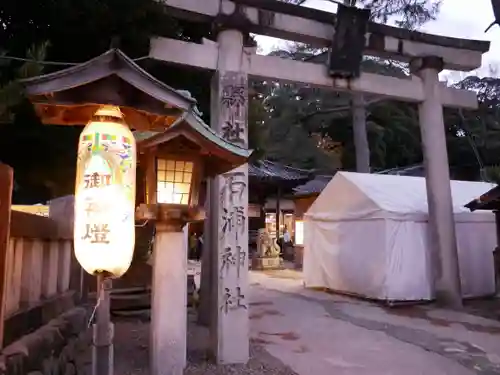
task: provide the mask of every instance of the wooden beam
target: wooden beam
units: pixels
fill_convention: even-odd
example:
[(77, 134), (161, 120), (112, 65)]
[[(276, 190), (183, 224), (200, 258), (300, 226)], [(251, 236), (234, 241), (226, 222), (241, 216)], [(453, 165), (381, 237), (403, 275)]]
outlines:
[(7, 165), (0, 163), (0, 224), (1, 222), (0, 229), (0, 349), (3, 348), (4, 340), (5, 311), (7, 287), (7, 260), (9, 248), (10, 236), (11, 206), (13, 183), (13, 169)]
[[(335, 14), (323, 11), (290, 4), (275, 0), (164, 0), (166, 5), (173, 16), (193, 21), (210, 22), (219, 14), (231, 14), (235, 8), (235, 4), (241, 5), (246, 16), (251, 22), (251, 32), (262, 35), (271, 36), (288, 40), (311, 44), (318, 47), (327, 47), (331, 43), (334, 33)], [(469, 71), (481, 66), (482, 54), (489, 50), (490, 42), (446, 37), (418, 32), (375, 23), (371, 22), (366, 36), (365, 55), (383, 57), (405, 62), (409, 62), (412, 58), (430, 55), (442, 57), (444, 61), (446, 69)]]
[[(424, 100), (422, 84), (419, 78), (415, 77), (406, 79), (368, 73), (362, 73), (360, 78), (352, 80), (340, 79), (334, 79), (328, 76), (326, 66), (315, 63), (286, 59), (274, 56), (257, 55), (245, 50), (243, 64), (248, 64), (243, 69), (248, 72), (250, 76), (263, 79), (271, 79), (290, 82), (297, 82), (317, 87), (328, 88), (338, 91), (353, 91), (368, 94), (372, 94), (408, 102), (420, 102)], [(154, 59), (202, 69), (215, 70), (217, 65), (218, 45), (212, 42), (205, 44), (197, 44), (166, 38), (155, 38), (151, 40), (150, 57)], [(454, 89), (444, 85), (441, 89), (441, 96), (444, 107), (477, 108), (477, 98), (475, 93), (471, 91)]]

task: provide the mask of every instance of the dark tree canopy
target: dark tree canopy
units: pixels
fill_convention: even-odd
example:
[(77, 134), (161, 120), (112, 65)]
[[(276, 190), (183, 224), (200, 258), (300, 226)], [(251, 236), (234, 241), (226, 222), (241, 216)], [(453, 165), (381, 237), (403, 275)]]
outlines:
[[(26, 0), (0, 2), (0, 45), (4, 55), (23, 57), (32, 46), (47, 43), (45, 61), (80, 63), (101, 54), (113, 46), (121, 49), (133, 59), (149, 54), (149, 38), (154, 35), (194, 40), (210, 36), (210, 25), (181, 22), (171, 18), (161, 3), (154, 0), (54, 0), (48, 1)], [(14, 167), (16, 181), (19, 188), (14, 198), (29, 204), (63, 194), (71, 193), (73, 189), (76, 148), (80, 127), (54, 127), (41, 125), (33, 112), (29, 103), (23, 102), (14, 107), (15, 119), (0, 125), (0, 160)], [(190, 90), (194, 96), (201, 99), (201, 107), (207, 114), (209, 78), (208, 74), (192, 72), (159, 64), (148, 66), (148, 61), (140, 62), (158, 77), (174, 87)], [(0, 60), (0, 94), (9, 92), (11, 100), (1, 100), (0, 112), (4, 112), (2, 105), (13, 101), (12, 90), (5, 90), (19, 75), (20, 61)], [(44, 65), (45, 73), (65, 66)]]
[[(398, 26), (406, 28), (412, 28), (417, 27), (431, 20), (434, 20), (438, 13), (442, 0), (323, 0), (332, 3), (341, 3), (352, 6), (371, 9), (372, 13), (372, 20), (379, 22), (386, 23), (392, 18)], [(308, 0), (281, 0), (290, 3), (300, 5), (306, 4)]]
[[(133, 59), (148, 55), (150, 37), (155, 35), (194, 41), (212, 37), (210, 24), (192, 23), (173, 19), (157, 0), (19, 0), (0, 2), (0, 44), (4, 55), (33, 57), (33, 46), (45, 46), (34, 60), (80, 63), (101, 54), (112, 46), (118, 46)], [(339, 168), (354, 168), (354, 155), (348, 94), (314, 89), (307, 86), (266, 81), (253, 83), (249, 112), (249, 143), (256, 151), (256, 157), (266, 157), (300, 167), (329, 171)], [(14, 194), (17, 202), (34, 203), (73, 192), (77, 140), (82, 127), (42, 126), (34, 114), (31, 105), (17, 97), (15, 79), (28, 75), (62, 68), (62, 66), (30, 64), (0, 58), (0, 146), (0, 160), (14, 167), (18, 191)], [(445, 111), (450, 163), (466, 168), (500, 164), (500, 126), (497, 119), (500, 106), (498, 99), (499, 80), (470, 77), (459, 85), (479, 91), (480, 107), (477, 111)], [(367, 122), (372, 164), (376, 170), (419, 163), (422, 158), (416, 105), (391, 101), (369, 103)], [(374, 21), (386, 22), (390, 19), (405, 27), (416, 27), (437, 16), (440, 0), (356, 0), (357, 7), (371, 7)], [(210, 73), (176, 67), (144, 59), (138, 63), (158, 78), (176, 88), (189, 90), (198, 101), (205, 120), (209, 121)], [(363, 69), (380, 74), (403, 76), (409, 74), (404, 66), (385, 61), (370, 59), (363, 62)], [(285, 58), (306, 58), (319, 52), (306, 46), (296, 46), (293, 50), (274, 53)], [(12, 118), (2, 116), (8, 107), (16, 116)], [(300, 5), (303, 0), (283, 0)]]

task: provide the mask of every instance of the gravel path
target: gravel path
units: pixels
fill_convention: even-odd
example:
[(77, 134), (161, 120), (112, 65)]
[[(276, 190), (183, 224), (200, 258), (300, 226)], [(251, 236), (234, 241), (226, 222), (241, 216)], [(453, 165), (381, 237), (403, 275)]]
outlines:
[[(227, 374), (242, 375), (256, 375), (260, 374), (273, 375), (298, 375), (288, 367), (268, 353), (258, 342), (250, 341), (250, 361), (245, 365), (232, 365), (218, 366), (207, 360), (206, 352), (208, 341), (208, 330), (195, 324), (195, 315), (190, 313), (188, 329), (188, 365), (184, 372), (185, 375), (223, 375)], [(150, 322), (128, 319), (115, 322), (115, 375), (151, 375), (148, 368), (149, 356), (148, 349)]]

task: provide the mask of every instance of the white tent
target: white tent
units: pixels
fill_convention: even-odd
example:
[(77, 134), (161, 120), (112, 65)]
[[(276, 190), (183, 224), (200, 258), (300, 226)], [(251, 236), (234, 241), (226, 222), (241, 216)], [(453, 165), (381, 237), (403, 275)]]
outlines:
[[(335, 291), (363, 296), (367, 298), (391, 301), (410, 301), (429, 300), (434, 298), (433, 277), (436, 267), (432, 267), (428, 230), (428, 214), (425, 178), (416, 177), (338, 172), (305, 214), (304, 233), (304, 279), (306, 287), (325, 287)], [(463, 206), (492, 188), (492, 184), (479, 182), (451, 181), (459, 256), (460, 273), (464, 298), (494, 294), (495, 286), (492, 252), (496, 244), (496, 236), (494, 216), (491, 212), (471, 212)]]

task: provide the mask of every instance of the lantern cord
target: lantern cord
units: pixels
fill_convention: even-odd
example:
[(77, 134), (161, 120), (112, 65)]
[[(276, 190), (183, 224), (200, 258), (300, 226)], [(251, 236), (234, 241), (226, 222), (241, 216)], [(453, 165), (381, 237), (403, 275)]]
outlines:
[(91, 315), (88, 322), (88, 328), (90, 328), (93, 322), (98, 308), (101, 302), (104, 298), (105, 289), (104, 288), (104, 282), (101, 282), (100, 284), (100, 288), (97, 299), (96, 304), (94, 307)]
[[(13, 56), (5, 55), (0, 55), (0, 60), (10, 60), (14, 61), (25, 62), (36, 63), (41, 65), (64, 66), (74, 66), (79, 65), (82, 63), (51, 61), (31, 59)], [(143, 56), (138, 58), (132, 59), (135, 62), (139, 62), (151, 58), (148, 56)]]

